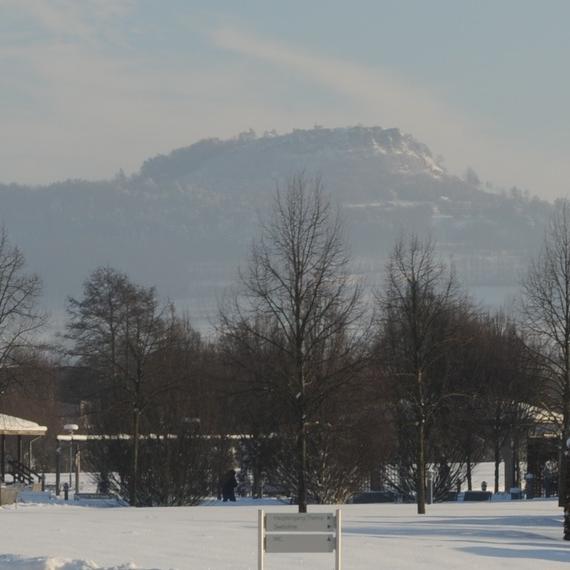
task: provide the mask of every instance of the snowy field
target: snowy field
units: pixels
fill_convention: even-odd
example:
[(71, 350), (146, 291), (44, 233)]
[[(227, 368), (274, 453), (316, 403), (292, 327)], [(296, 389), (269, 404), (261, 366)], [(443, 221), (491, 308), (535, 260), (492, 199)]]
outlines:
[[(257, 510), (260, 505), (268, 512), (296, 512), (293, 507), (269, 501), (258, 502), (247, 500), (233, 504), (213, 503), (199, 507), (165, 508), (135, 508), (100, 505), (28, 502), (0, 509), (0, 570), (38, 570), (147, 569), (256, 570)], [(561, 511), (554, 500), (500, 501), (484, 503), (449, 503), (430, 506), (426, 517), (416, 516), (414, 504), (343, 505), (343, 560), (345, 570), (477, 569), (494, 570), (502, 569), (539, 570), (570, 568), (570, 544), (561, 539)], [(293, 555), (271, 554), (266, 557), (266, 570), (290, 569), (333, 570), (334, 558), (329, 554)], [(310, 511), (333, 511), (332, 507), (312, 507)], [(30, 495), (23, 500), (38, 501), (38, 496)]]

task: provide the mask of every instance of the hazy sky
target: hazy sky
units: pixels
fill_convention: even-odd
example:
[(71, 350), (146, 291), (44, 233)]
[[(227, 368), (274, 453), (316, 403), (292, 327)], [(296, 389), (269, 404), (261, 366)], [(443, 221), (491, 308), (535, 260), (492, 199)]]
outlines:
[(0, 0), (0, 182), (41, 183), (75, 176), (88, 179), (110, 177), (122, 168), (128, 173), (136, 171), (144, 159), (211, 136), (228, 137), (250, 128), (260, 133), (274, 128), (281, 132), (320, 124), (328, 127), (359, 124), (398, 127), (429, 145), (435, 155), (443, 155), (448, 169), (460, 174), (471, 165), (483, 179), (505, 186), (517, 185), (546, 198), (564, 194), (570, 189), (570, 76), (568, 69), (570, 54), (570, 3), (566, 0), (351, 0), (239, 0)]

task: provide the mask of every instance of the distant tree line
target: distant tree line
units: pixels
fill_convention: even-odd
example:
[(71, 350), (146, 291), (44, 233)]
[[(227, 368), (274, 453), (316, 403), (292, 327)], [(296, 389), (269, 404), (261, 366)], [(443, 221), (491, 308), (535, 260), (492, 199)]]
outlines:
[(431, 239), (404, 232), (393, 246), (382, 285), (371, 292), (353, 271), (340, 215), (324, 192), (320, 180), (297, 175), (276, 192), (270, 215), (262, 222), (236, 286), (220, 304), (216, 335), (205, 340), (170, 303), (162, 303), (156, 289), (134, 283), (127, 275), (111, 267), (98, 267), (85, 279), (81, 296), (68, 299), (66, 328), (58, 354), (38, 341), (37, 329), (47, 320), (37, 309), (40, 281), (25, 270), (23, 256), (2, 233), (0, 244), (0, 397), (13, 384), (26, 385), (17, 372), (34, 363), (45, 370), (65, 362), (89, 370), (89, 392), (81, 412), (87, 432), (107, 436), (88, 444), (88, 460), (101, 482), (135, 505), (194, 505), (211, 493), (217, 494), (225, 472), (238, 464), (250, 474), (253, 496), (260, 496), (268, 485), (288, 491), (302, 513), (310, 503), (342, 502), (375, 480), (417, 502), (419, 513), (425, 513), (427, 474), (433, 479), (435, 500), (442, 500), (463, 483), (472, 488), (472, 467), (487, 457), (495, 462), (494, 491), (499, 490), (499, 466), (505, 444), (522, 440), (535, 421), (537, 408), (560, 418), (560, 436), (570, 436), (570, 211), (566, 202), (560, 204), (546, 238), (543, 254), (531, 265), (522, 287), (521, 310), (516, 314), (484, 310), (467, 296), (451, 267), (441, 260)]

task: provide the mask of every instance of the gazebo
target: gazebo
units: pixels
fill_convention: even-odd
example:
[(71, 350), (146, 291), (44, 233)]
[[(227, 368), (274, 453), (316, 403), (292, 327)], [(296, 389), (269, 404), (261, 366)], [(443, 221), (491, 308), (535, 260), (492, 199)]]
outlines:
[(22, 437), (37, 437), (44, 436), (47, 431), (47, 427), (38, 424), (32, 421), (4, 414), (0, 414), (0, 479), (4, 483), (6, 472), (6, 436), (15, 436), (17, 439), (17, 461), (18, 465), (22, 465)]

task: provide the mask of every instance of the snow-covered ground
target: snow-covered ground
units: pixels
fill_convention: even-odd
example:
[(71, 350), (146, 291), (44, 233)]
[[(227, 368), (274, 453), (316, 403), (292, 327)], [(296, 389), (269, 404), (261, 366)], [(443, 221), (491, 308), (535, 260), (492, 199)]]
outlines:
[[(39, 503), (39, 496), (29, 495), (23, 500), (36, 501), (0, 509), (0, 570), (63, 570), (122, 569), (237, 570), (256, 569), (257, 529), (257, 509), (261, 507), (270, 512), (295, 512), (294, 507), (267, 500), (262, 502), (247, 500), (232, 504), (212, 502), (200, 507), (162, 508), (128, 508), (53, 502)], [(427, 516), (416, 516), (414, 504), (343, 505), (343, 560), (345, 570), (410, 570), (414, 569), (461, 570), (497, 569), (538, 570), (570, 568), (570, 544), (561, 539), (561, 511), (554, 500), (478, 502), (430, 505)], [(290, 570), (294, 569), (329, 570), (335, 566), (333, 556), (328, 554), (290, 555), (273, 554), (266, 557), (266, 570)], [(334, 507), (311, 507), (312, 512), (332, 511)]]

